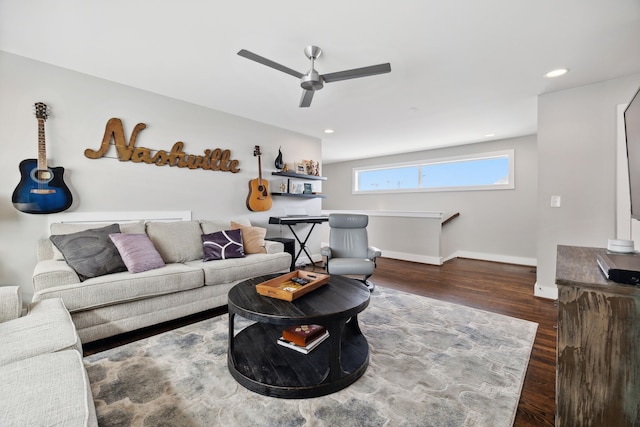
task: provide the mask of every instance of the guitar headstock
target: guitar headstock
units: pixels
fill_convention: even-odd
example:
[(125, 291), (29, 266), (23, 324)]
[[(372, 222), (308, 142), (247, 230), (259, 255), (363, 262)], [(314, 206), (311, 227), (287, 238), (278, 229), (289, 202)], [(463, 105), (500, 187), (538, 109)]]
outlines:
[(254, 145), (254, 151), (253, 155), (256, 156), (261, 156), (260, 146), (256, 145), (255, 147)]
[(49, 109), (46, 104), (45, 104), (41, 102), (37, 102), (34, 106), (35, 114), (36, 118), (46, 120), (48, 117), (49, 113)]

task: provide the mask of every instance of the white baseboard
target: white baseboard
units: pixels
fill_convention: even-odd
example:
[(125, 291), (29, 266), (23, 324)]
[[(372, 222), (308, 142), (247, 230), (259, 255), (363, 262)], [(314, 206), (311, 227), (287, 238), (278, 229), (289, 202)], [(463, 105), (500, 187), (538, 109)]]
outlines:
[(303, 266), (308, 265), (314, 263), (318, 263), (323, 261), (323, 258), (321, 254), (312, 254), (313, 262), (309, 260), (309, 259), (304, 253), (300, 255), (300, 256), (296, 261), (296, 266)]
[(397, 259), (407, 261), (422, 263), (434, 265), (442, 265), (444, 260), (440, 257), (437, 257), (407, 253), (402, 252), (390, 251), (385, 250), (381, 249), (382, 257), (389, 258)]
[(534, 296), (547, 299), (558, 300), (558, 290), (556, 285), (550, 286), (544, 286), (537, 283), (534, 286)]
[(533, 266), (537, 266), (537, 259), (533, 258), (512, 256), (506, 255), (483, 253), (479, 252), (465, 251), (456, 251), (453, 255), (447, 258), (447, 260), (458, 257), (463, 258), (468, 258), (489, 261), (512, 264), (520, 265)]

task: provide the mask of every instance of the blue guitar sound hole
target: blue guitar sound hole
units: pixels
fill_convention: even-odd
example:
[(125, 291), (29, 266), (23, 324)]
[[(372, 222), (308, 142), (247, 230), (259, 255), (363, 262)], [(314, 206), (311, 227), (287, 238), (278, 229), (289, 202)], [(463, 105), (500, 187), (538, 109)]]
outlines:
[(53, 179), (54, 177), (53, 171), (49, 168), (45, 170), (35, 168), (32, 169), (30, 174), (31, 178), (38, 185), (35, 187), (30, 189), (30, 193), (43, 195), (46, 194), (55, 194), (56, 192), (55, 188), (47, 186)]
[(33, 181), (42, 184), (48, 184), (53, 178), (53, 172), (48, 168), (45, 170), (35, 168), (31, 170), (30, 176)]

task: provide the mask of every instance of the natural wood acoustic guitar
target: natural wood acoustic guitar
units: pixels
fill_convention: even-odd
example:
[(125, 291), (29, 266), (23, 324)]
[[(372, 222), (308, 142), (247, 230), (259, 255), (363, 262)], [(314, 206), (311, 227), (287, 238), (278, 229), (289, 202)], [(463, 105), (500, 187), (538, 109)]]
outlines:
[(35, 114), (38, 121), (38, 159), (25, 159), (20, 163), (19, 168), (21, 175), (21, 179), (12, 196), (12, 202), (15, 208), (23, 212), (33, 214), (44, 214), (60, 212), (69, 208), (73, 201), (71, 193), (63, 179), (64, 167), (47, 167), (47, 161), (44, 122), (48, 117), (48, 108), (44, 103), (38, 102), (35, 106)]
[(254, 148), (254, 156), (258, 156), (258, 167), (259, 171), (258, 178), (249, 181), (249, 193), (246, 202), (247, 208), (252, 211), (266, 211), (270, 209), (272, 205), (272, 200), (268, 188), (268, 182), (262, 179), (261, 162), (261, 156), (260, 147), (256, 145)]

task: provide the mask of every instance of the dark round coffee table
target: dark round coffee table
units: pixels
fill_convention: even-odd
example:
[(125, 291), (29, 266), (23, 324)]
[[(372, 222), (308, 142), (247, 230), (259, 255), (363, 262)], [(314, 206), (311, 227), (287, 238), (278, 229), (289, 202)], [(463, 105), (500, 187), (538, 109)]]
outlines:
[[(365, 285), (356, 280), (333, 275), (327, 284), (291, 302), (263, 296), (257, 293), (255, 285), (279, 275), (255, 277), (231, 288), (228, 296), (229, 328), (228, 367), (231, 374), (239, 383), (248, 389), (264, 395), (283, 398), (305, 398), (321, 396), (341, 390), (354, 382), (365, 373), (369, 361), (369, 346), (358, 325), (357, 315), (369, 305), (370, 292)], [(286, 327), (300, 324), (318, 324), (324, 326), (331, 336), (308, 354), (303, 354), (277, 344), (278, 339)], [(236, 333), (235, 328), (236, 315), (256, 322)]]

